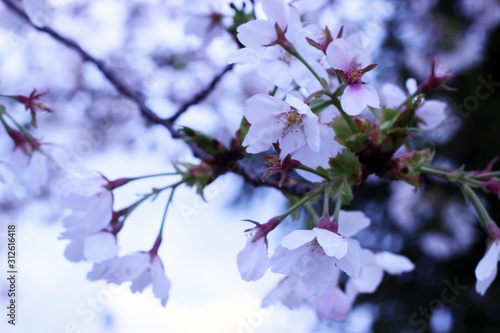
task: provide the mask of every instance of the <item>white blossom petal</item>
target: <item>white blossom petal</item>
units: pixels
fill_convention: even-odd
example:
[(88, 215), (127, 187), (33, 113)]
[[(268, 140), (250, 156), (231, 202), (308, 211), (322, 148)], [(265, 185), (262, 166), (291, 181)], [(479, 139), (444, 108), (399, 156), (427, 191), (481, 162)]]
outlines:
[(478, 280), (484, 280), (491, 276), (494, 271), (496, 271), (500, 253), (500, 241), (498, 242), (493, 242), (493, 243), (478, 264), (475, 270), (475, 275)]
[(345, 256), (348, 250), (348, 243), (346, 239), (328, 230), (323, 229), (319, 228), (313, 228), (317, 236), (318, 243), (320, 244), (324, 251), (328, 256), (335, 257), (339, 259)]
[(420, 124), (419, 126), (424, 129), (429, 130), (433, 129), (440, 125), (446, 118), (445, 110), (447, 106), (447, 104), (443, 102), (434, 100), (427, 100), (422, 105), (418, 107), (416, 111), (416, 115), (424, 121), (424, 124)]
[(168, 299), (171, 283), (165, 274), (164, 268), (160, 259), (157, 255), (152, 261), (150, 270), (151, 276), (151, 280), (154, 296), (161, 299), (161, 303), (164, 308)]
[(286, 236), (282, 239), (281, 244), (282, 246), (291, 250), (296, 249), (308, 242), (312, 241), (316, 237), (317, 233), (315, 231), (311, 230), (296, 230)]
[(339, 227), (338, 232), (342, 235), (348, 237), (353, 236), (361, 230), (369, 226), (371, 223), (370, 219), (361, 211), (347, 211), (341, 210), (339, 214), (339, 222), (338, 220)]
[(289, 10), (289, 6), (282, 0), (262, 0), (262, 6), (263, 10), (267, 17), (272, 21), (277, 23), (283, 31), (284, 31), (288, 24)]
[(359, 275), (361, 267), (361, 262), (360, 253), (361, 249), (358, 242), (352, 239), (348, 239), (348, 247), (346, 255), (339, 259), (335, 259), (335, 262), (338, 268), (345, 272), (348, 275), (352, 277), (356, 277)]
[(360, 114), (364, 109), (368, 105), (376, 108), (380, 107), (380, 104), (377, 92), (372, 86), (365, 84), (351, 84), (346, 87), (342, 96), (341, 97), (341, 105), (343, 109), (347, 114), (352, 116)]
[(90, 235), (84, 238), (83, 254), (87, 260), (95, 262), (101, 262), (105, 260), (113, 258), (117, 255), (119, 250), (119, 246), (117, 245), (115, 236), (108, 232), (98, 232), (98, 233)]
[(390, 252), (383, 251), (375, 254), (375, 260), (377, 264), (381, 267), (388, 273), (392, 275), (397, 275), (406, 272), (412, 271), (416, 267), (407, 257), (400, 255), (395, 254)]
[(243, 280), (248, 281), (255, 281), (261, 278), (269, 267), (270, 260), (267, 251), (267, 247), (264, 236), (253, 242), (251, 237), (249, 237), (245, 246), (237, 255), (237, 263), (240, 274)]
[(277, 40), (277, 36), (274, 23), (269, 21), (261, 20), (253, 20), (238, 27), (237, 32), (238, 32), (237, 36), (239, 41), (244, 45), (248, 47), (256, 49), (263, 46), (270, 44)]

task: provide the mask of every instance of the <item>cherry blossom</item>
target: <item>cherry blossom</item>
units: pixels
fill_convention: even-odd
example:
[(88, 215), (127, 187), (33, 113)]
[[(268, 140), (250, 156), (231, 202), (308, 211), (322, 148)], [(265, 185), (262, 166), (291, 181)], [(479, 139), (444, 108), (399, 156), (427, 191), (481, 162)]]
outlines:
[(338, 280), (340, 276), (340, 270), (335, 269), (332, 281), (328, 286), (323, 294), (318, 295), (314, 295), (309, 292), (300, 278), (288, 275), (284, 278), (263, 299), (262, 306), (266, 307), (279, 301), (288, 308), (293, 309), (297, 308), (307, 302), (314, 306), (317, 318), (321, 321), (328, 319), (332, 319), (336, 321), (343, 321), (347, 318), (352, 306), (353, 298), (340, 289), (338, 285)]
[(118, 258), (118, 257), (94, 264), (93, 270), (88, 273), (87, 278), (91, 281), (103, 279), (109, 283), (122, 284), (123, 282), (132, 281), (131, 292), (143, 292), (146, 286), (152, 285), (154, 295), (161, 300), (161, 304), (165, 306), (169, 296), (169, 291), (171, 283), (165, 274), (163, 265), (160, 258), (154, 252), (140, 252)]
[(479, 262), (475, 270), (475, 274), (477, 279), (476, 286), (476, 290), (479, 294), (484, 295), (486, 291), (496, 277), (498, 268), (497, 269), (498, 262), (500, 259), (500, 240), (497, 239), (493, 242), (488, 250), (484, 256)]
[(271, 258), (271, 270), (276, 273), (296, 275), (300, 277), (308, 291), (315, 295), (323, 294), (334, 278), (334, 273), (337, 268), (343, 271), (350, 276), (358, 276), (361, 268), (360, 245), (356, 240), (349, 238), (360, 230), (365, 228), (370, 224), (370, 220), (361, 212), (355, 211), (350, 212), (341, 211), (339, 215), (339, 222), (332, 221), (332, 225), (337, 225), (337, 230), (332, 231), (318, 227), (311, 230), (297, 230), (284, 237)]
[[(446, 118), (445, 108), (447, 107), (445, 102), (434, 100), (427, 100), (423, 99), (415, 112), (416, 116), (420, 119), (419, 126), (426, 130), (432, 130), (441, 124)], [(381, 89), (381, 94), (386, 105), (389, 107), (393, 108), (398, 106), (405, 101), (408, 97), (400, 88), (393, 84), (389, 83), (385, 83)], [(415, 79), (411, 78), (406, 81), (406, 87), (410, 94), (417, 92), (417, 84)]]
[(72, 262), (89, 261), (97, 263), (116, 257), (119, 251), (119, 246), (117, 245), (116, 236), (110, 232), (106, 231), (101, 231), (97, 232), (85, 234), (78, 233), (74, 234), (66, 232), (61, 235), (60, 239), (71, 239), (71, 242), (67, 246), (64, 253), (65, 257)]
[(363, 50), (360, 38), (354, 35), (344, 39), (340, 38), (332, 41), (329, 45), (326, 51), (326, 57), (329, 64), (338, 71), (343, 78), (346, 85), (345, 89), (341, 98), (341, 105), (344, 111), (350, 115), (359, 115), (367, 105), (376, 108), (380, 106), (379, 98), (375, 89), (371, 86), (361, 81), (364, 74), (374, 68), (375, 64), (362, 68), (359, 62), (359, 57)]
[[(293, 158), (300, 161), (305, 165), (313, 169), (319, 167), (328, 168), (329, 159), (334, 157), (344, 148), (335, 139), (335, 134), (332, 127), (329, 124), (319, 124), (320, 136), (320, 146), (319, 151), (315, 152), (307, 145), (305, 145), (293, 153)], [(307, 171), (300, 170), (296, 170), (298, 174), (307, 180), (313, 182), (319, 182), (324, 180), (320, 177)]]
[(283, 160), (288, 154), (292, 154), (302, 147), (307, 144), (312, 151), (318, 152), (320, 147), (320, 134), (318, 124), (318, 117), (312, 112), (310, 108), (295, 96), (288, 94), (284, 102), (274, 97), (264, 94), (258, 94), (248, 99), (243, 111), (246, 118), (251, 125), (249, 130), (243, 142), (243, 146), (247, 146), (246, 150), (250, 153), (257, 153), (269, 149), (272, 144), (279, 140), (280, 154), (280, 159)]
[(247, 240), (245, 247), (238, 253), (237, 258), (238, 269), (243, 280), (248, 281), (255, 281), (261, 278), (269, 267), (269, 257), (267, 251), (267, 234), (276, 227), (279, 223), (278, 217), (274, 217), (266, 223), (262, 225), (257, 222), (248, 220), (248, 221), (256, 224), (256, 227), (246, 230)]
[[(263, 0), (263, 9), (269, 20), (253, 20), (243, 25), (238, 28), (238, 39), (245, 47), (230, 54), (226, 59), (229, 63), (258, 63), (257, 72), (260, 76), (279, 87), (287, 90), (293, 81), (298, 84), (314, 91), (321, 89), (321, 86), (312, 73), (295, 57), (282, 47), (285, 46), (295, 49), (303, 56), (321, 77), (328, 77), (326, 72), (317, 60), (322, 56), (321, 52), (309, 46), (306, 41), (307, 33), (302, 24), (298, 10), (294, 7), (288, 5), (282, 0)], [(278, 34), (277, 29), (281, 30), (282, 35)]]
[(397, 275), (414, 270), (414, 264), (407, 258), (403, 256), (384, 251), (377, 253), (362, 248), (361, 257), (362, 264), (359, 276), (350, 278), (347, 283), (346, 288), (349, 294), (354, 295), (358, 293), (372, 293), (377, 289), (383, 278), (384, 271), (392, 275)]
[(84, 169), (78, 169), (79, 177), (75, 177), (68, 180), (62, 184), (62, 192), (60, 198), (60, 203), (63, 207), (72, 209), (72, 213), (63, 220), (63, 226), (67, 229), (66, 233), (73, 235), (80, 233), (86, 234), (94, 232), (100, 231), (108, 226), (112, 219), (113, 196), (112, 191), (105, 187), (110, 183), (102, 176)]

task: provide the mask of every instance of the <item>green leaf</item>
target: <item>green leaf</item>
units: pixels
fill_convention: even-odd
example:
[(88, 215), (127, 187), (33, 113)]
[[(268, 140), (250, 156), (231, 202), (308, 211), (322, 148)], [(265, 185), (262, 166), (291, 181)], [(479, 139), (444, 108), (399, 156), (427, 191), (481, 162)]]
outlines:
[(349, 204), (353, 197), (352, 188), (353, 187), (361, 182), (361, 176), (362, 176), (360, 163), (357, 156), (352, 152), (348, 150), (344, 150), (334, 158), (330, 159), (329, 166), (330, 164), (330, 169), (328, 170), (332, 177), (331, 188), (332, 188), (331, 193), (332, 197), (340, 199), (344, 204)]
[(199, 147), (206, 153), (212, 156), (216, 156), (216, 155), (225, 153), (226, 149), (225, 149), (224, 145), (217, 140), (199, 131), (197, 131), (185, 126), (180, 129), (187, 135), (182, 139), (187, 142), (193, 142)]
[(367, 141), (370, 134), (370, 123), (368, 119), (363, 122), (359, 120), (355, 121), (359, 131), (354, 133), (344, 117), (340, 116), (333, 119), (332, 126), (336, 135), (336, 140), (341, 144), (355, 152), (361, 151), (364, 147)]
[(320, 113), (330, 105), (332, 104), (331, 100), (327, 100), (319, 99), (319, 98), (311, 101), (309, 105), (313, 113)]

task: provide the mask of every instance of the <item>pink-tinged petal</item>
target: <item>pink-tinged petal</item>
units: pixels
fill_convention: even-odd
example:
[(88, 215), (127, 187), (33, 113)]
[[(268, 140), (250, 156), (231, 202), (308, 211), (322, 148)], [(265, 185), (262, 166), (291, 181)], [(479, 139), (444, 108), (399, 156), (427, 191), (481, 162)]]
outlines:
[(396, 275), (411, 271), (416, 267), (407, 257), (400, 255), (394, 254), (390, 252), (383, 251), (375, 254), (375, 260), (377, 264), (381, 267), (388, 273), (392, 275)]
[(306, 288), (311, 294), (316, 295), (320, 295), (324, 293), (327, 288), (335, 278), (335, 267), (333, 263), (330, 258), (325, 256), (321, 256), (323, 258), (319, 258), (320, 256), (315, 256), (315, 261), (308, 265), (306, 265), (304, 270), (300, 276)]
[(339, 259), (343, 257), (347, 254), (348, 248), (348, 243), (346, 239), (326, 229), (314, 228), (314, 232), (316, 233), (318, 242), (321, 246), (326, 254), (331, 257), (335, 257)]
[(305, 244), (308, 242), (312, 241), (316, 236), (317, 235), (315, 231), (311, 230), (296, 230), (284, 237), (281, 242), (281, 245), (286, 248), (292, 250), (296, 249)]
[(132, 283), (130, 287), (132, 293), (141, 292), (141, 294), (146, 287), (146, 286), (150, 284), (151, 282), (151, 275), (149, 271), (145, 271), (140, 275), (131, 281), (133, 282)]
[(341, 210), (339, 214), (339, 222), (338, 220), (339, 227), (338, 232), (343, 236), (349, 237), (354, 235), (364, 228), (368, 227), (371, 223), (370, 219), (361, 211), (347, 211)]
[(277, 35), (274, 23), (269, 21), (259, 20), (254, 20), (240, 26), (237, 30), (238, 34), (237, 35), (238, 39), (244, 46), (256, 49), (266, 45), (268, 45), (277, 40)]
[(365, 84), (353, 84), (347, 86), (344, 91), (343, 95), (341, 97), (341, 105), (343, 109), (347, 114), (352, 116), (360, 114), (364, 109), (368, 105), (376, 108), (380, 107), (380, 104), (377, 92), (372, 86)]
[(65, 257), (70, 261), (73, 262), (77, 262), (85, 260), (85, 257), (83, 253), (84, 244), (83, 239), (73, 239), (67, 246), (64, 252)]
[(100, 263), (95, 263), (92, 270), (87, 274), (87, 279), (91, 281), (95, 281), (101, 279), (105, 279), (109, 283), (113, 283), (120, 284), (124, 282), (121, 275), (119, 274), (120, 260), (119, 258), (114, 258), (107, 260)]
[(119, 250), (119, 246), (117, 245), (115, 236), (108, 232), (99, 232), (84, 238), (84, 245), (83, 252), (86, 259), (97, 263), (114, 257), (118, 254)]
[(361, 265), (361, 261), (360, 254), (361, 248), (358, 242), (352, 239), (348, 239), (348, 249), (346, 255), (339, 259), (335, 259), (335, 262), (338, 268), (343, 271), (348, 275), (352, 277), (357, 277), (360, 273)]
[(282, 0), (262, 0), (262, 6), (263, 10), (266, 15), (272, 22), (277, 22), (280, 28), (284, 31), (287, 26), (288, 22), (289, 12), (289, 6)]
[(171, 283), (165, 274), (164, 268), (159, 257), (155, 257), (151, 265), (151, 280), (154, 296), (161, 299), (161, 303), (164, 308), (168, 299)]
[(149, 253), (143, 252), (130, 255), (120, 258), (120, 272), (118, 273), (123, 281), (131, 281), (135, 279), (139, 276), (143, 274), (148, 268), (150, 264), (151, 257)]
[(481, 280), (477, 278), (476, 285), (476, 290), (479, 294), (483, 296), (489, 287), (496, 277), (497, 273), (497, 267), (495, 263), (492, 270), (490, 275)]
[(279, 88), (288, 89), (292, 83), (293, 79), (288, 64), (280, 60), (262, 60), (257, 67), (257, 72), (261, 77), (279, 87)]
[(248, 281), (255, 281), (261, 278), (269, 267), (270, 260), (267, 252), (267, 248), (264, 237), (259, 238), (257, 241), (253, 242), (251, 237), (249, 237), (245, 246), (237, 255), (237, 263), (240, 274), (243, 280)]
[(484, 280), (490, 277), (495, 270), (496, 273), (497, 265), (499, 260), (500, 250), (500, 242), (493, 242), (493, 243), (478, 264), (475, 270), (475, 275), (478, 280)]
[(406, 82), (406, 89), (408, 90), (409, 94), (412, 94), (416, 92), (418, 87), (417, 81), (413, 78), (409, 78)]
[(347, 73), (348, 72), (353, 61), (352, 55), (350, 51), (349, 52), (349, 47), (347, 43), (344, 39), (336, 39), (331, 42), (327, 48), (326, 53), (326, 58), (331, 67), (335, 69), (341, 70)]
[(330, 318), (338, 322), (343, 322), (347, 317), (351, 309), (351, 302), (345, 293), (341, 291), (339, 287), (335, 284), (332, 284), (323, 295), (317, 296), (315, 302), (314, 302), (316, 314), (319, 320), (323, 321), (328, 318)]
[(303, 304), (306, 299), (311, 298), (311, 294), (306, 290), (301, 280), (297, 277), (287, 276), (278, 283), (276, 287), (271, 290), (264, 298), (261, 305), (262, 307), (266, 307), (275, 303), (280, 302), (284, 305), (289, 309), (294, 309), (299, 307)]
[(422, 119), (426, 123), (418, 125), (422, 128), (428, 130), (432, 130), (438, 126), (446, 119), (446, 115), (445, 110), (447, 106), (444, 102), (433, 100), (425, 101), (423, 105), (417, 108), (416, 113), (417, 116)]
[[(299, 132), (295, 132), (295, 127), (287, 133), (282, 138), (279, 145), (281, 150), (280, 155), (280, 159), (283, 160), (288, 154), (292, 154), (302, 147), (306, 144), (306, 140), (303, 133), (302, 129), (298, 129)], [(300, 126), (295, 126), (298, 127)]]
[(383, 101), (386, 106), (390, 108), (393, 108), (398, 106), (403, 102), (405, 101), (407, 97), (405, 93), (397, 86), (393, 84), (389, 83), (385, 83), (382, 87), (380, 91), (381, 91), (381, 96), (383, 97)]

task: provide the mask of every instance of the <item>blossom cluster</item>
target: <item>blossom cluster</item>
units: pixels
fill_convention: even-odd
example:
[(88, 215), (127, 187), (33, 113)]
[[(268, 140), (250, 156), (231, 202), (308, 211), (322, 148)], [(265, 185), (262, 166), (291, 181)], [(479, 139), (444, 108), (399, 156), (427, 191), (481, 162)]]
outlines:
[[(372, 62), (360, 36), (346, 33), (343, 26), (320, 27), (305, 21), (298, 8), (284, 0), (262, 0), (262, 17), (253, 10), (231, 4), (233, 19), (209, 6), (207, 14), (199, 13), (186, 23), (185, 31), (204, 38), (203, 47), (207, 47), (218, 34), (229, 32), (240, 48), (225, 57), (229, 65), (252, 64), (259, 76), (273, 88), (269, 93), (261, 92), (247, 98), (242, 110), (240, 127), (228, 145), (206, 134), (188, 127), (176, 128), (170, 118), (153, 117), (154, 122), (165, 126), (175, 138), (181, 138), (199, 160), (198, 164), (174, 163), (175, 172), (109, 180), (104, 175), (79, 167), (66, 170), (58, 200), (64, 213), (60, 238), (68, 242), (64, 254), (70, 262), (91, 262), (93, 267), (86, 277), (91, 281), (101, 280), (117, 284), (131, 282), (131, 292), (142, 292), (149, 285), (164, 307), (167, 303), (171, 284), (158, 253), (163, 241), (163, 229), (169, 205), (178, 186), (195, 187), (203, 200), (204, 189), (223, 173), (232, 172), (242, 175), (246, 181), (272, 186), (283, 191), (289, 200), (288, 210), (264, 223), (246, 220), (256, 225), (246, 231), (247, 239), (245, 246), (235, 257), (242, 280), (257, 281), (269, 271), (282, 276), (282, 280), (263, 300), (262, 307), (279, 302), (292, 310), (306, 303), (313, 307), (319, 320), (345, 321), (360, 294), (374, 293), (382, 282), (384, 274), (397, 275), (412, 272), (416, 267), (407, 256), (369, 247), (363, 238), (372, 222), (368, 216), (350, 205), (354, 196), (353, 189), (369, 178), (406, 182), (417, 190), (422, 187), (424, 173), (456, 183), (478, 214), (480, 225), (488, 236), (488, 250), (476, 267), (476, 291), (483, 296), (497, 275), (497, 263), (500, 259), (500, 231), (475, 192), (480, 191), (500, 196), (500, 173), (492, 170), (495, 160), (482, 171), (455, 170), (432, 166), (434, 152), (429, 149), (414, 150), (413, 139), (440, 126), (447, 118), (445, 102), (429, 99), (428, 91), (441, 87), (454, 77), (432, 60), (430, 77), (419, 83), (413, 78), (406, 80), (406, 91), (392, 83), (377, 84), (372, 72), (378, 66)], [(30, 134), (37, 126), (37, 116), (53, 112), (42, 99), (45, 94), (33, 90), (30, 95), (0, 95), (22, 105), (29, 114), (29, 125), (22, 125), (0, 104), (0, 118), (12, 149), (8, 158), (0, 160), (0, 179), (17, 197), (40, 196), (50, 180), (50, 168), (65, 169), (50, 153), (50, 145)], [(160, 229), (150, 250), (123, 254), (119, 242), (120, 232), (136, 208), (166, 191), (170, 193)], [(176, 176), (180, 179), (168, 186), (153, 189), (131, 205), (120, 209), (115, 208), (115, 189), (146, 177)], [(283, 238), (273, 250), (269, 248), (268, 236), (287, 218), (299, 212), (306, 212), (307, 220)], [(245, 163), (252, 157), (268, 166), (262, 172), (247, 171)], [(143, 113), (153, 113), (138, 96)]]

